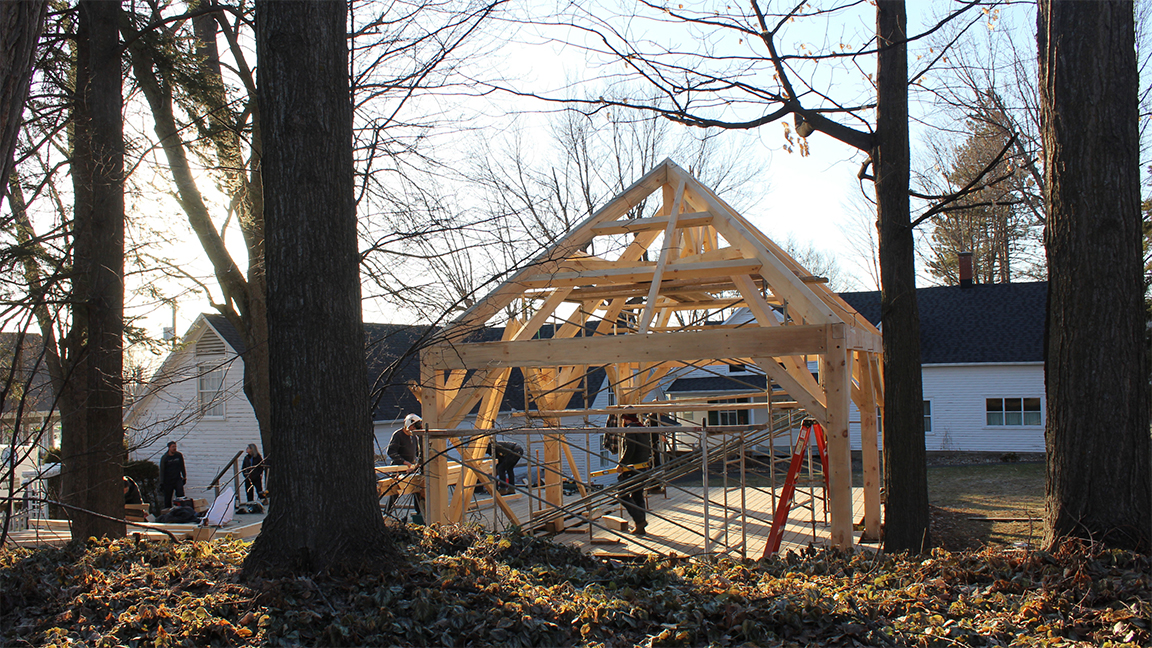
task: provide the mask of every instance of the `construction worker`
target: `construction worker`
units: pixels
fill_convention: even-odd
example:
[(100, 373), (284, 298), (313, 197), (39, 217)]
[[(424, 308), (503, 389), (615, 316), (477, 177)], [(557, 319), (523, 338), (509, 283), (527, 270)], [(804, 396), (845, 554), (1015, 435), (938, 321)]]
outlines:
[(504, 441), (489, 442), (487, 452), (489, 456), (495, 455), (496, 465), (495, 469), (498, 488), (503, 493), (512, 491), (515, 484), (514, 468), (524, 455), (524, 448), (517, 443)]
[[(411, 412), (406, 416), (402, 427), (394, 432), (387, 447), (386, 453), (393, 465), (404, 465), (411, 471), (419, 469), (420, 449), (420, 444), (416, 434), (423, 429), (423, 423), (421, 417)], [(387, 510), (392, 510), (398, 495), (391, 495), (386, 505)], [(419, 494), (415, 498), (415, 508), (417, 513), (421, 513), (422, 509)]]
[[(618, 476), (618, 481), (625, 481), (638, 475), (640, 471), (628, 467), (640, 464), (646, 464), (650, 461), (652, 452), (651, 443), (651, 433), (647, 431), (625, 432), (622, 436), (619, 462), (622, 470)], [(639, 536), (646, 535), (646, 505), (643, 487), (635, 487), (620, 494), (620, 501), (634, 521), (633, 534)], [(633, 414), (625, 414), (621, 419), (624, 427), (632, 427), (643, 428), (639, 418)]]

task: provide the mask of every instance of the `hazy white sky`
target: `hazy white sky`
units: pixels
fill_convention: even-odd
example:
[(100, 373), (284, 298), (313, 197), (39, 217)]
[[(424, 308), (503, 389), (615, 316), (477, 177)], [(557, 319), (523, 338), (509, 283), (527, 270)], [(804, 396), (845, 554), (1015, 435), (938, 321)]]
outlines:
[[(810, 245), (835, 259), (847, 273), (857, 278), (854, 289), (875, 289), (870, 276), (859, 267), (865, 262), (862, 251), (850, 241), (845, 231), (867, 220), (868, 198), (873, 188), (869, 182), (862, 185), (855, 177), (866, 156), (824, 135), (815, 133), (809, 140), (809, 157), (784, 151), (783, 127), (778, 122), (753, 131), (724, 134), (762, 172), (757, 181), (767, 185), (760, 199), (742, 207), (743, 214), (775, 240), (790, 239), (801, 246)], [(493, 44), (488, 48), (489, 58), (476, 64), (494, 69), (532, 91), (546, 93), (602, 77), (608, 71), (598, 59), (589, 60), (580, 47), (559, 45), (559, 40), (576, 41), (572, 30), (534, 30), (506, 24), (493, 30)], [(843, 16), (831, 28), (817, 20), (809, 32), (791, 28), (787, 48), (803, 43), (814, 50), (840, 41), (858, 45), (874, 30), (874, 8), (863, 3), (856, 15)], [(499, 137), (499, 128), (509, 120), (500, 118), (500, 111), (536, 111), (526, 100), (492, 94), (480, 105), (462, 106), (459, 114), (486, 115), (493, 126), (492, 137)], [(838, 99), (848, 102), (871, 95), (865, 74), (874, 71), (864, 66), (821, 79)], [(209, 269), (199, 250), (186, 225), (174, 224), (173, 231), (187, 242), (177, 254), (190, 272), (207, 277)], [(915, 0), (909, 3), (911, 33), (917, 33), (929, 19), (928, 13), (946, 11), (956, 6), (956, 2)], [(182, 333), (198, 313), (213, 310), (205, 298), (189, 298), (180, 303), (176, 328)], [(158, 333), (160, 326), (171, 326), (172, 314), (165, 308), (148, 316), (148, 330)], [(377, 321), (396, 319), (387, 311), (366, 303), (366, 320)], [(462, 160), (473, 152), (474, 137), (462, 138), (455, 155)], [(660, 27), (642, 27), (644, 35), (657, 41), (665, 36)], [(546, 118), (520, 119), (527, 128), (542, 128)], [(229, 241), (233, 250), (242, 250), (239, 240)], [(671, 44), (681, 37), (668, 32)], [(209, 282), (217, 299), (214, 282)]]

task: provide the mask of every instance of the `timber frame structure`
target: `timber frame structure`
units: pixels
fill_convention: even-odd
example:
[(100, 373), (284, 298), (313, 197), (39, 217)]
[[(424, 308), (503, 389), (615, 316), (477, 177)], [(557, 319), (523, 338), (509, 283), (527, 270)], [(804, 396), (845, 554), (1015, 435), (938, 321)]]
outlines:
[[(847, 548), (853, 543), (849, 398), (860, 412), (864, 474), (865, 536), (878, 537), (880, 516), (877, 414), (882, 405), (881, 336), (875, 327), (711, 191), (670, 160), (665, 160), (470, 308), (421, 351), (421, 407), (428, 433), (425, 437), (427, 520), (433, 523), (461, 522), (474, 492), (479, 470), (456, 470), (449, 481), (447, 449), (457, 450), (465, 466), (478, 465), (488, 446), (481, 429), (492, 429), (513, 368), (523, 372), (529, 416), (539, 425), (531, 431), (543, 435), (544, 506), (563, 507), (562, 466), (565, 458), (582, 493), (588, 476), (579, 474), (568, 447), (561, 442), (561, 418), (591, 413), (584, 398), (580, 408), (569, 409), (578, 384), (589, 371), (602, 366), (615, 393), (618, 412), (656, 412), (707, 408), (644, 402), (654, 387), (678, 368), (724, 363), (756, 365), (767, 375), (769, 400), (774, 383), (826, 429), (829, 465), (827, 477), (832, 545)], [(750, 326), (733, 326), (710, 320), (707, 314), (746, 306), (756, 319)], [(480, 328), (502, 322), (505, 328), (500, 342), (469, 342)], [(643, 205), (662, 200), (654, 216), (642, 217)], [(511, 510), (488, 481), (495, 503), (510, 516)], [(460, 429), (461, 422), (475, 410), (474, 428)], [(553, 515), (549, 530), (562, 531), (563, 519)], [(818, 360), (818, 380), (809, 370), (808, 360)], [(549, 321), (548, 335), (537, 335)]]

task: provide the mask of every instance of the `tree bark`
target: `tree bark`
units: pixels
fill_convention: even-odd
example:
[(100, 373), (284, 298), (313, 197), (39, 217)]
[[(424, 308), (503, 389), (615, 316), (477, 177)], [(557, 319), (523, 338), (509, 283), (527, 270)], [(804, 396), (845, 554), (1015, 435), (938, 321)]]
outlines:
[(1047, 546), (1067, 537), (1090, 539), (1114, 547), (1148, 551), (1152, 545), (1152, 450), (1150, 435), (1145, 311), (1143, 307), (1142, 240), (1139, 175), (1138, 82), (1132, 3), (1127, 1), (1066, 2), (1040, 1), (1038, 11), (1039, 76), (1047, 220), (1045, 239), (1049, 273), (1046, 354)]
[(256, 6), (256, 33), (262, 130), (269, 365), (271, 380), (271, 427), (263, 444), (275, 464), (268, 483), (274, 502), (244, 567), (248, 575), (284, 570), (309, 571), (336, 566), (384, 566), (386, 536), (376, 497), (364, 348), (353, 179), (352, 124), (346, 39), (346, 3), (261, 0)]
[(883, 447), (886, 496), (884, 550), (920, 552), (930, 546), (923, 418), (919, 315), (916, 295), (913, 230), (910, 225), (909, 187), (910, 165), (908, 130), (906, 12), (904, 0), (878, 0), (877, 11), (878, 58), (877, 63), (877, 127), (873, 153), (879, 229), (879, 257), (882, 282), (881, 315), (883, 329), (885, 377)]
[(197, 53), (204, 58), (199, 67), (209, 91), (200, 91), (197, 96), (208, 120), (216, 132), (212, 138), (226, 176), (225, 183), (244, 237), (248, 259), (247, 278), (240, 270), (215, 225), (195, 179), (174, 113), (174, 88), (170, 70), (161, 69), (155, 59), (147, 33), (138, 38), (126, 19), (122, 24), (131, 43), (129, 48), (134, 73), (150, 107), (156, 133), (164, 151), (180, 203), (213, 268), (224, 299), (216, 308), (238, 331), (245, 341), (243, 386), (264, 438), (270, 421), (270, 402), (268, 369), (267, 326), (265, 311), (266, 287), (264, 275), (264, 238), (259, 126), (255, 126), (251, 142), (253, 154), (251, 179), (246, 179), (240, 137), (221, 115), (233, 115), (223, 94), (223, 83), (216, 43), (215, 17), (207, 13), (195, 19), (197, 37), (203, 42)]
[[(79, 508), (122, 519), (123, 515), (122, 477), (124, 456), (122, 402), (124, 210), (123, 193), (124, 155), (119, 32), (117, 26), (120, 4), (98, 0), (81, 0), (78, 6), (76, 85), (73, 114), (74, 141), (71, 169), (75, 191), (74, 236), (74, 273), (72, 279), (72, 326), (69, 336), (70, 384), (64, 418), (62, 458), (66, 498)], [(124, 536), (125, 524), (78, 512), (73, 522), (72, 534), (77, 540), (92, 536)]]
[(36, 46), (42, 26), (47, 7), (47, 0), (23, 0), (0, 2), (0, 199), (4, 198), (2, 189), (8, 187), (8, 178), (13, 166), (13, 156), (22, 119), (23, 109), (28, 93)]

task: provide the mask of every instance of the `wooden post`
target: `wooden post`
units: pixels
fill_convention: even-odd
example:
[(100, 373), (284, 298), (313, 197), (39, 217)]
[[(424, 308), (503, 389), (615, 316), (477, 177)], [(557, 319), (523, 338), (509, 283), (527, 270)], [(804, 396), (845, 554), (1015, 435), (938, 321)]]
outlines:
[(878, 412), (875, 397), (873, 372), (875, 368), (875, 364), (867, 353), (860, 353), (860, 389), (862, 397), (858, 407), (861, 419), (861, 441), (865, 510), (865, 527), (861, 539), (873, 541), (880, 540), (881, 509), (880, 494), (880, 476), (877, 416)]
[[(429, 439), (425, 433), (422, 438), (425, 466), (425, 523), (448, 523), (447, 440), (442, 438)], [(445, 403), (447, 385), (442, 370), (431, 368), (430, 363), (421, 361), (421, 384), (431, 388), (423, 390), (425, 397), (422, 401), (422, 416), (426, 430), (442, 428), (441, 416)]]
[(826, 419), (824, 423), (828, 449), (829, 474), (828, 478), (831, 515), (831, 542), (833, 546), (846, 549), (853, 545), (852, 524), (851, 460), (848, 432), (848, 421), (852, 354), (845, 347), (846, 324), (833, 324), (828, 327), (826, 351), (822, 356), (821, 376), (826, 394)]

